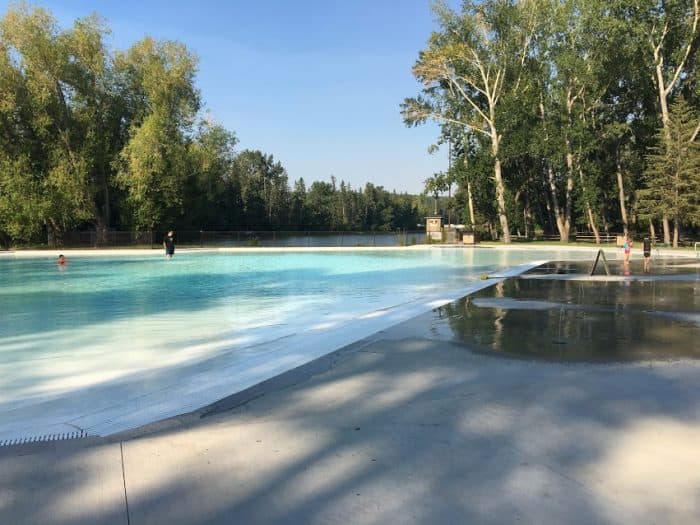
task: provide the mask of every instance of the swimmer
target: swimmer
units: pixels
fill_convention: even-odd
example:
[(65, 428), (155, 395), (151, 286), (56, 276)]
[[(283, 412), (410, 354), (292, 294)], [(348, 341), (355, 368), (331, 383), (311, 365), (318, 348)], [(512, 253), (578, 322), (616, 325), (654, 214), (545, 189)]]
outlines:
[(61, 254), (58, 256), (57, 263), (59, 267), (61, 267), (66, 266), (68, 262), (66, 258), (65, 258), (63, 254)]

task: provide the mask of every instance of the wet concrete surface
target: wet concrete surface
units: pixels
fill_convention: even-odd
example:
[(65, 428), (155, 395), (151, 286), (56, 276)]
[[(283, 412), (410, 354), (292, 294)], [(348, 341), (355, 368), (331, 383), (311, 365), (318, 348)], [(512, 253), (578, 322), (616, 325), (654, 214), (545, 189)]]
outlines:
[[(473, 351), (509, 357), (569, 362), (619, 362), (700, 358), (700, 273), (685, 261), (674, 261), (664, 265), (658, 264), (643, 278), (628, 276), (611, 281), (587, 277), (586, 263), (551, 263), (520, 278), (509, 279), (494, 286), (434, 310), (432, 327)], [(610, 269), (624, 271), (622, 263)], [(573, 279), (557, 279), (561, 274)], [(673, 281), (663, 278), (673, 275)], [(546, 278), (529, 278), (539, 275)]]
[[(645, 272), (643, 259), (633, 259), (626, 265), (624, 261), (615, 259), (607, 260), (607, 265), (611, 275), (616, 276), (642, 277), (680, 275), (685, 275), (691, 278), (700, 278), (700, 259), (696, 258), (674, 257), (676, 258), (652, 258)], [(595, 262), (573, 261), (554, 261), (529, 271), (525, 275), (558, 275), (567, 274), (590, 275)], [(602, 258), (595, 269), (594, 275), (599, 276), (606, 275)]]

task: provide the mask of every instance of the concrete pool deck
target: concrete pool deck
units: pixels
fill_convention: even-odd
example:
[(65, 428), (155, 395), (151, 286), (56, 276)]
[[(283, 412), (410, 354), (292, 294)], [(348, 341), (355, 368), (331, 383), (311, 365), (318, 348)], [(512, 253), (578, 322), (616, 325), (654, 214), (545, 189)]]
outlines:
[(432, 312), (397, 325), (201, 410), (106, 438), (63, 441), (0, 448), (0, 523), (94, 524), (99, 523), (456, 523), (699, 523), (700, 516), (700, 361), (684, 360), (601, 365), (548, 363), (506, 359), (467, 352), (463, 345), (434, 331)]

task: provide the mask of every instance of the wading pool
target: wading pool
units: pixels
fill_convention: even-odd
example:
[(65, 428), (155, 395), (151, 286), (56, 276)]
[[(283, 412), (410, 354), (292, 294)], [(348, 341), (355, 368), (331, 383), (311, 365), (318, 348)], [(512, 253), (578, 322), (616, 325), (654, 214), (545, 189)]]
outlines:
[(550, 259), (591, 260), (591, 251), (497, 249), (493, 248), (430, 248), (355, 251), (247, 253), (243, 252), (178, 253), (171, 261), (147, 251), (144, 255), (70, 256), (66, 268), (58, 268), (53, 257), (28, 257), (5, 255), (0, 258), (0, 442), (78, 431), (89, 435), (105, 435), (196, 409), (388, 327), (463, 296), (485, 285), (478, 276), (531, 262)]

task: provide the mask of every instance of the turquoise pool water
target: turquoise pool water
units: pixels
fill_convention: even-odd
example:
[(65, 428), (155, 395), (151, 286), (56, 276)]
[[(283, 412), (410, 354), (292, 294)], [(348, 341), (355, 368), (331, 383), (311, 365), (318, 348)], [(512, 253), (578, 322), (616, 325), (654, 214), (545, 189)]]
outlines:
[(59, 270), (53, 258), (0, 257), (0, 378), (0, 439), (76, 429), (102, 435), (200, 407), (452, 299), (463, 296), (482, 274), (540, 259), (590, 259), (590, 252), (436, 248), (428, 250), (367, 251), (363, 252), (179, 253), (171, 261), (156, 255), (71, 257), (68, 267)]

